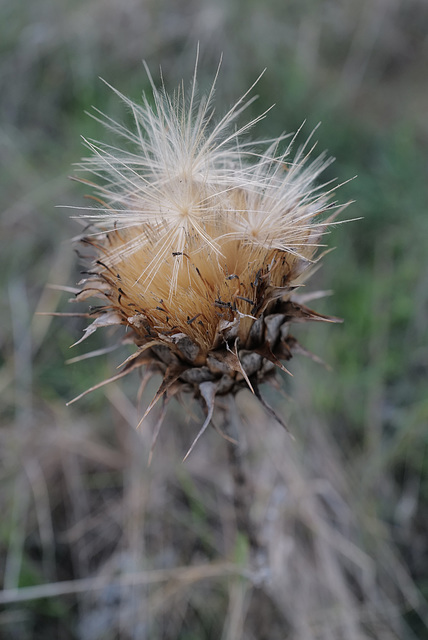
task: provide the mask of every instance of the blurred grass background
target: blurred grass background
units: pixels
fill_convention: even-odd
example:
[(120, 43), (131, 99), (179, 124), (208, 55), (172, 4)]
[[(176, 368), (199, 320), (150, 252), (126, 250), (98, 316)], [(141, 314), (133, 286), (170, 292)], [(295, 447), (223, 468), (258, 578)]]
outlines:
[[(0, 638), (109, 640), (114, 638), (163, 639), (282, 640), (428, 638), (428, 461), (427, 332), (428, 294), (428, 218), (426, 209), (428, 126), (428, 4), (423, 0), (290, 0), (177, 1), (167, 0), (2, 0), (0, 5), (1, 321), (0, 572), (4, 590), (0, 614)], [(325, 176), (345, 181), (358, 176), (339, 190), (340, 201), (356, 200), (345, 215), (364, 219), (333, 229), (328, 241), (335, 248), (325, 259), (310, 288), (332, 289), (334, 294), (315, 308), (344, 318), (344, 325), (300, 329), (301, 342), (333, 367), (331, 372), (298, 357), (291, 364), (294, 380), (283, 380), (282, 394), (267, 389), (269, 400), (286, 416), (297, 441), (293, 443), (243, 391), (238, 401), (248, 462), (255, 488), (254, 514), (261, 526), (272, 574), (271, 587), (256, 586), (248, 575), (246, 542), (236, 532), (224, 444), (214, 431), (206, 436), (184, 466), (180, 461), (198, 427), (189, 409), (171, 405), (151, 469), (146, 468), (151, 422), (137, 436), (133, 427), (159, 381), (154, 380), (137, 408), (134, 401), (138, 380), (114, 384), (66, 409), (65, 402), (113, 372), (123, 353), (67, 365), (69, 346), (82, 334), (84, 320), (34, 315), (38, 311), (69, 311), (66, 294), (45, 284), (73, 286), (80, 276), (70, 240), (80, 229), (58, 205), (83, 205), (84, 189), (66, 179), (84, 151), (79, 136), (107, 139), (102, 128), (83, 113), (93, 105), (123, 121), (127, 112), (98, 76), (136, 100), (149, 85), (140, 61), (145, 58), (157, 82), (159, 64), (169, 91), (182, 79), (190, 82), (198, 40), (201, 48), (199, 79), (202, 92), (210, 84), (222, 52), (223, 60), (216, 96), (217, 113), (222, 113), (267, 69), (257, 88), (259, 99), (251, 108), (253, 115), (277, 103), (256, 131), (261, 139), (297, 129), (305, 118), (307, 135), (320, 120), (318, 150), (328, 149), (337, 160)], [(104, 346), (109, 331), (91, 338), (91, 350)], [(137, 572), (133, 583), (125, 582), (128, 571)]]

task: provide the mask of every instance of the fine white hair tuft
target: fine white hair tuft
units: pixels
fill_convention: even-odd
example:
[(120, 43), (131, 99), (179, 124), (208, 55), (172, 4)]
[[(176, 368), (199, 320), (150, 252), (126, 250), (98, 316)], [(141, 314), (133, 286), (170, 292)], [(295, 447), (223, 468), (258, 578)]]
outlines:
[[(114, 242), (103, 263), (110, 267), (129, 259), (141, 254), (139, 273), (133, 271), (136, 283), (141, 285), (143, 295), (152, 289), (158, 273), (165, 273), (169, 287), (168, 299), (175, 295), (186, 257), (204, 250), (212, 264), (223, 268), (232, 241), (237, 252), (241, 246), (255, 253), (277, 251), (310, 262), (322, 235), (331, 221), (319, 216), (337, 206), (329, 201), (331, 191), (314, 183), (332, 160), (323, 154), (311, 160), (313, 133), (292, 157), (297, 135), (281, 135), (278, 139), (256, 143), (245, 139), (250, 129), (266, 115), (267, 111), (242, 126), (237, 125), (238, 118), (255, 98), (248, 97), (260, 77), (216, 124), (212, 104), (218, 71), (208, 96), (197, 98), (197, 63), (188, 94), (182, 83), (171, 98), (163, 88), (157, 89), (148, 70), (153, 96), (143, 95), (142, 105), (138, 105), (112, 88), (131, 111), (135, 125), (133, 131), (95, 109), (92, 116), (123, 141), (120, 147), (85, 139), (91, 155), (78, 164), (78, 170), (92, 174), (94, 180), (81, 180), (91, 185), (96, 206), (87, 208), (79, 215), (93, 224), (93, 235), (121, 234), (122, 242)], [(165, 272), (164, 263), (172, 265), (169, 272)]]

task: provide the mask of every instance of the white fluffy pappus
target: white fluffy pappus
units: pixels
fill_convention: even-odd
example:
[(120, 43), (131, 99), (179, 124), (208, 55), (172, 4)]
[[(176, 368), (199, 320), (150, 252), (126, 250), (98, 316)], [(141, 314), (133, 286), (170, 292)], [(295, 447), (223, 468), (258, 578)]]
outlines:
[[(132, 112), (136, 128), (132, 131), (99, 112), (94, 117), (124, 141), (121, 147), (84, 140), (92, 155), (77, 165), (80, 171), (90, 172), (96, 180), (90, 183), (98, 205), (88, 209), (79, 216), (94, 224), (93, 234), (122, 232), (122, 241), (105, 256), (104, 262), (111, 267), (142, 251), (146, 255), (149, 249), (150, 260), (142, 260), (136, 279), (146, 294), (162, 266), (174, 254), (168, 298), (177, 293), (177, 284), (185, 253), (205, 250), (222, 264), (225, 243), (251, 244), (256, 252), (260, 250), (285, 252), (307, 261), (311, 260), (319, 239), (331, 220), (319, 220), (319, 215), (337, 205), (327, 202), (331, 192), (313, 183), (331, 161), (323, 154), (311, 161), (310, 139), (291, 157), (296, 136), (283, 136), (263, 144), (241, 140), (267, 112), (240, 127), (236, 126), (236, 120), (255, 98), (246, 99), (252, 88), (215, 124), (212, 104), (216, 77), (209, 95), (197, 99), (196, 67), (188, 97), (182, 84), (171, 98), (163, 88), (159, 90), (152, 84), (152, 99), (144, 95), (142, 105), (138, 105), (113, 89)], [(283, 151), (278, 149), (287, 137), (291, 139)]]
[[(146, 66), (152, 90), (151, 97), (144, 94), (140, 106), (111, 87), (132, 113), (134, 128), (125, 127), (96, 109), (93, 116), (121, 141), (119, 146), (88, 140), (84, 141), (91, 154), (77, 165), (78, 171), (92, 174), (92, 179), (78, 178), (91, 187), (94, 206), (85, 208), (78, 217), (91, 223), (84, 239), (96, 249), (91, 278), (84, 279), (80, 297), (106, 297), (106, 287), (115, 292), (109, 295), (110, 323), (115, 313), (119, 323), (138, 328), (144, 319), (150, 326), (150, 335), (169, 335), (175, 331), (185, 333), (206, 353), (218, 343), (218, 329), (223, 321), (240, 320), (239, 336), (242, 342), (258, 314), (264, 313), (272, 300), (282, 297), (289, 299), (292, 293), (310, 274), (322, 236), (339, 211), (338, 205), (330, 200), (333, 190), (329, 183), (319, 185), (315, 182), (332, 160), (323, 153), (312, 160), (313, 134), (291, 155), (299, 132), (260, 142), (247, 140), (249, 132), (271, 109), (242, 125), (238, 124), (239, 117), (256, 98), (249, 95), (257, 82), (216, 122), (213, 104), (218, 70), (208, 96), (197, 96), (197, 62), (189, 91), (181, 84), (171, 97), (163, 86), (158, 90)], [(255, 302), (257, 284), (262, 276), (265, 280), (263, 298)]]

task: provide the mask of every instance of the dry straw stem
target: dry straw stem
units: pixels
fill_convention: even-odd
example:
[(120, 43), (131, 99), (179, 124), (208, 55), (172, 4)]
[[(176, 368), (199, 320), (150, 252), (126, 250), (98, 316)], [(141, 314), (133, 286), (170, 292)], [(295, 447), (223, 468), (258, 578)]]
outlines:
[(133, 131), (95, 110), (94, 117), (123, 142), (119, 146), (84, 140), (91, 154), (78, 165), (78, 170), (92, 174), (93, 179), (79, 178), (93, 189), (94, 206), (87, 207), (78, 217), (90, 223), (80, 242), (90, 247), (92, 263), (79, 285), (76, 301), (97, 297), (104, 303), (90, 311), (94, 320), (77, 344), (89, 336), (99, 327), (121, 325), (126, 328), (126, 340), (136, 343), (137, 351), (125, 361), (119, 374), (87, 391), (91, 391), (140, 367), (162, 374), (163, 381), (145, 416), (162, 396), (165, 402), (182, 391), (192, 393), (206, 409), (206, 419), (198, 438), (210, 423), (217, 395), (234, 394), (245, 385), (260, 398), (259, 384), (274, 377), (276, 367), (287, 371), (282, 361), (290, 360), (294, 351), (302, 351), (289, 329), (291, 323), (310, 321), (339, 321), (306, 308), (297, 294), (321, 257), (318, 252), (322, 238), (340, 209), (331, 199), (332, 185), (314, 183), (332, 160), (323, 154), (311, 160), (312, 136), (292, 154), (297, 134), (261, 142), (248, 141), (245, 136), (268, 112), (240, 126), (237, 119), (254, 99), (248, 97), (254, 86), (217, 122), (214, 117), (213, 99), (216, 77), (208, 96), (198, 97), (196, 75), (197, 63), (188, 95), (182, 84), (172, 96), (156, 88), (149, 73), (153, 93), (138, 105), (113, 89), (131, 111), (135, 125)]
[(108, 575), (103, 575), (75, 580), (63, 581), (15, 589), (4, 590), (0, 594), (0, 604), (7, 604), (80, 593), (99, 590), (116, 585), (121, 588), (128, 586), (144, 585), (178, 581), (189, 586), (202, 580), (227, 577), (236, 575), (244, 577), (251, 578), (251, 572), (231, 563), (225, 562), (203, 564), (199, 566), (179, 567), (172, 569), (144, 571), (125, 574), (114, 580)]

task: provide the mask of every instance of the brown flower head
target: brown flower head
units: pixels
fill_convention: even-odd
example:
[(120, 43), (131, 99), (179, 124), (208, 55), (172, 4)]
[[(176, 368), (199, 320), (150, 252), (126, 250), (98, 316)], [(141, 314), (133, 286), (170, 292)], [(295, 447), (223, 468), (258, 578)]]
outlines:
[(91, 311), (94, 321), (86, 330), (82, 341), (101, 326), (122, 325), (127, 329), (125, 339), (134, 343), (137, 350), (126, 360), (120, 373), (110, 381), (143, 366), (147, 376), (159, 372), (164, 379), (146, 413), (163, 396), (164, 403), (178, 392), (189, 392), (202, 401), (208, 415), (195, 442), (212, 419), (216, 395), (233, 394), (246, 385), (266, 405), (260, 396), (259, 384), (274, 377), (276, 368), (286, 370), (283, 364), (297, 351), (304, 351), (290, 332), (290, 324), (311, 320), (336, 321), (310, 310), (300, 302), (298, 292), (316, 261), (320, 239), (333, 219), (335, 204), (329, 202), (330, 192), (313, 183), (331, 161), (324, 154), (311, 160), (309, 140), (291, 156), (296, 136), (284, 136), (261, 144), (243, 140), (248, 132), (266, 113), (239, 128), (235, 121), (248, 104), (248, 92), (215, 124), (212, 106), (213, 88), (208, 96), (197, 101), (195, 76), (188, 97), (181, 86), (172, 97), (152, 86), (153, 100), (144, 96), (140, 106), (116, 92), (132, 112), (136, 127), (132, 131), (101, 114), (96, 117), (124, 142), (120, 148), (85, 140), (92, 155), (81, 162), (80, 168), (96, 177), (96, 182), (82, 180), (93, 188), (94, 207), (86, 209), (80, 217), (90, 222), (86, 236), (79, 240), (92, 248), (92, 263), (88, 275), (81, 281), (77, 301), (100, 297), (102, 304)]

